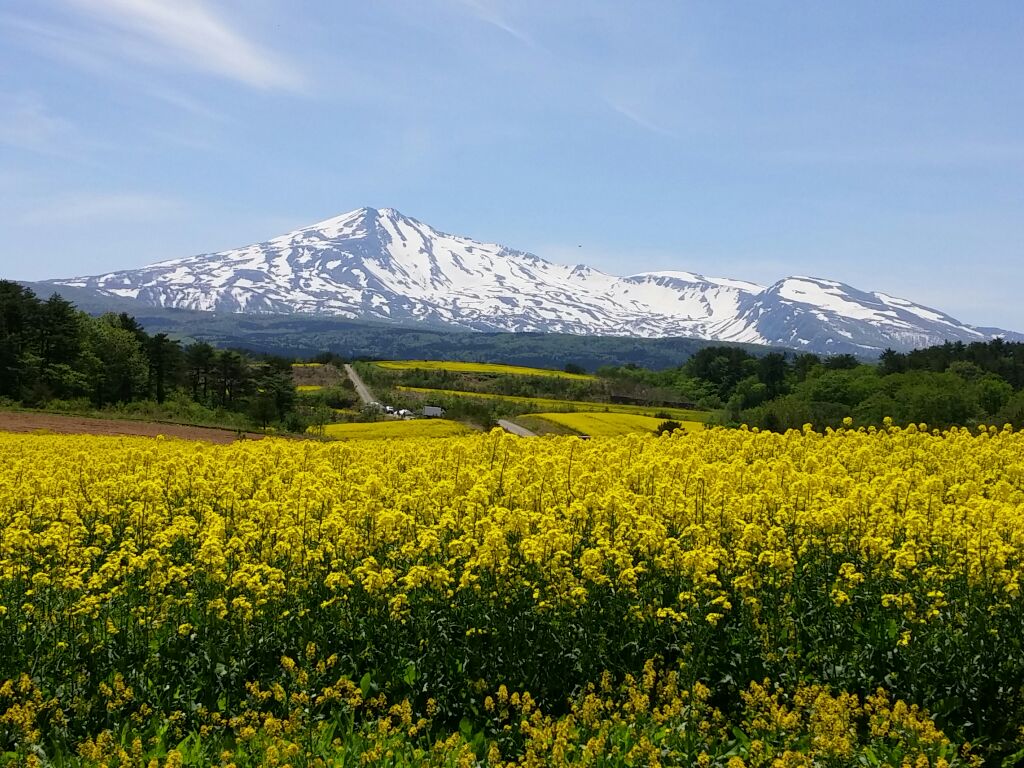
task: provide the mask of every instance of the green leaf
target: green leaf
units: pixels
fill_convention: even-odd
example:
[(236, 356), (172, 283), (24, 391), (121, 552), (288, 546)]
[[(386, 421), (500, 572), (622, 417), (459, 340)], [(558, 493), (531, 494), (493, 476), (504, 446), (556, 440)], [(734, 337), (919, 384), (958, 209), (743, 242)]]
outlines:
[(887, 635), (890, 640), (895, 640), (899, 633), (899, 628), (895, 619), (890, 619), (887, 624)]
[(371, 690), (372, 682), (370, 673), (368, 671), (361, 679), (359, 684), (360, 690), (364, 699), (367, 698)]
[(415, 683), (417, 676), (416, 666), (414, 662), (410, 662), (406, 667), (404, 673), (403, 678), (406, 683), (411, 686)]
[(1001, 764), (1002, 768), (1014, 768), (1014, 766), (1018, 766), (1021, 760), (1024, 759), (1024, 749), (1023, 749), (1003, 759)]
[(473, 724), (468, 718), (464, 718), (460, 721), (459, 728), (460, 732), (464, 738), (468, 741), (472, 738), (473, 732)]

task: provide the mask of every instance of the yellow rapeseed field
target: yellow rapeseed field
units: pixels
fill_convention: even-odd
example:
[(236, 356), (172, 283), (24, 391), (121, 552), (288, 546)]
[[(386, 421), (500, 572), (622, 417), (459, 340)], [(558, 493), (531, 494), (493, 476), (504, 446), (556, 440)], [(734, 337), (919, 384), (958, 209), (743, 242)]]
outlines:
[(460, 422), (442, 419), (415, 419), (411, 420), (384, 420), (372, 422), (359, 422), (328, 424), (323, 429), (325, 436), (335, 439), (347, 440), (360, 439), (407, 438), (442, 438), (465, 434), (474, 430)]
[(407, 361), (382, 361), (373, 363), (382, 368), (394, 370), (409, 370), (413, 369), (428, 370), (441, 370), (465, 373), (513, 375), (546, 376), (582, 380), (594, 379), (594, 375), (570, 373), (558, 370), (490, 363), (462, 362), (456, 361), (416, 360)]
[(778, 434), (716, 429), (656, 437), (520, 439), (497, 431), (453, 438), (332, 443), (270, 439), (223, 446), (155, 439), (0, 434), (0, 764), (119, 766), (713, 766), (721, 768), (1014, 765), (1024, 747), (1024, 618), (1020, 590), (1024, 556), (1024, 434), (996, 428), (945, 433), (891, 428)]

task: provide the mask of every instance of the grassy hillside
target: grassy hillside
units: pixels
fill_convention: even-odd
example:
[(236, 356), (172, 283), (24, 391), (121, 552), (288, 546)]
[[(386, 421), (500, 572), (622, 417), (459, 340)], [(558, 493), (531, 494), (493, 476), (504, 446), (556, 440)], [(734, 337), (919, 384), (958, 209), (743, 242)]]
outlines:
[(708, 412), (657, 405), (648, 406), (591, 401), (569, 400), (562, 400), (551, 398), (515, 396), (485, 393), (400, 386), (396, 388), (399, 392), (414, 393), (437, 399), (460, 398), (503, 401), (518, 404), (539, 410), (550, 409), (557, 411), (601, 411), (613, 413), (654, 416), (658, 414), (664, 414), (661, 419), (669, 418), (700, 422), (706, 421), (709, 416)]
[[(571, 413), (556, 412), (533, 414), (533, 418), (546, 420), (565, 427), (581, 434), (595, 437), (614, 436), (631, 433), (652, 433), (667, 420), (657, 417), (625, 413), (577, 412)], [(704, 429), (704, 424), (696, 421), (686, 421), (680, 425), (686, 432)]]

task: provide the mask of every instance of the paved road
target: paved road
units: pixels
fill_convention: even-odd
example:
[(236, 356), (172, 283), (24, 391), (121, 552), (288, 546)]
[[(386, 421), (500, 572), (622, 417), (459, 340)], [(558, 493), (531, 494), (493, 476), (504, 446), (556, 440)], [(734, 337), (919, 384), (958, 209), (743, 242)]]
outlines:
[(503, 419), (499, 419), (497, 423), (500, 427), (513, 434), (524, 437), (537, 437), (537, 434), (523, 427), (508, 420)]
[(374, 398), (358, 374), (351, 365), (345, 363), (344, 368), (346, 373), (352, 382), (359, 397), (364, 404), (368, 404), (374, 402)]

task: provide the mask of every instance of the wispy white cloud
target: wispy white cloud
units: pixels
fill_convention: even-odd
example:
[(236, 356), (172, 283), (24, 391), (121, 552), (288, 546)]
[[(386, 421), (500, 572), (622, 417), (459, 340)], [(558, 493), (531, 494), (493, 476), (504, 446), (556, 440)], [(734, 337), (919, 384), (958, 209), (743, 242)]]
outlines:
[(214, 122), (223, 122), (228, 119), (224, 114), (205, 103), (191, 97), (182, 91), (155, 83), (135, 83), (140, 87), (146, 86), (147, 94), (164, 103), (188, 113), (193, 116)]
[(9, 41), (21, 44), (86, 71), (106, 74), (113, 69), (108, 57), (114, 43), (104, 35), (85, 35), (80, 31), (63, 24), (57, 24), (17, 14), (0, 12), (0, 27), (5, 28), (11, 33)]
[(21, 224), (35, 226), (46, 224), (57, 224), (64, 225), (89, 222), (129, 221), (133, 222), (163, 220), (182, 215), (187, 212), (187, 204), (174, 198), (144, 193), (97, 193), (93, 194), (82, 194), (48, 200), (25, 211), (21, 218)]
[(1024, 163), (1024, 143), (995, 140), (966, 140), (954, 139), (945, 141), (918, 140), (913, 143), (890, 143), (883, 145), (859, 145), (849, 142), (842, 146), (826, 145), (819, 148), (805, 147), (772, 151), (760, 150), (759, 155), (767, 159), (794, 165), (904, 167), (908, 166), (961, 169), (973, 167), (1017, 165)]
[(68, 4), (102, 25), (106, 32), (115, 32), (112, 40), (122, 55), (152, 63), (204, 71), (257, 88), (302, 91), (306, 86), (306, 79), (296, 66), (276, 52), (248, 38), (215, 11), (206, 0), (63, 0)]
[(512, 24), (507, 20), (506, 15), (492, 0), (458, 0), (458, 4), (469, 9), (476, 18), (501, 30), (527, 46), (534, 47), (536, 41), (518, 27)]
[(635, 108), (614, 97), (604, 95), (603, 98), (606, 104), (614, 111), (639, 126), (654, 133), (671, 138), (679, 138), (678, 134), (647, 116), (643, 114)]
[(78, 133), (73, 123), (52, 113), (39, 99), (33, 96), (22, 94), (0, 98), (0, 143), (20, 149), (47, 155), (66, 156), (72, 154), (71, 145), (78, 141)]
[(94, 76), (105, 78), (206, 121), (223, 122), (226, 118), (222, 113), (177, 87), (169, 85), (157, 78), (144, 68), (124, 66), (123, 59), (115, 58), (111, 55), (124, 46), (117, 32), (96, 30), (85, 31), (64, 25), (0, 13), (0, 32), (4, 27), (15, 34), (17, 40), (34, 51), (55, 59)]

